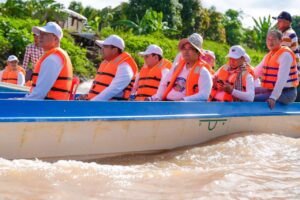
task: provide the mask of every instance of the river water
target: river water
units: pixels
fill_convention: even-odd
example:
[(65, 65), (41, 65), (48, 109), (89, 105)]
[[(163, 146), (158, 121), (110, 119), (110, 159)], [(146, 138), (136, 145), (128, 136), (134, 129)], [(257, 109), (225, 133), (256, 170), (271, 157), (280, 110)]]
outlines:
[(300, 199), (300, 139), (270, 134), (255, 134), (242, 133), (212, 140), (208, 143), (174, 150), (157, 154), (147, 155), (124, 156), (87, 162), (61, 160), (54, 163), (50, 163), (37, 160), (10, 160), (0, 159), (0, 199), (52, 199), (63, 200), (86, 199), (171, 199)]

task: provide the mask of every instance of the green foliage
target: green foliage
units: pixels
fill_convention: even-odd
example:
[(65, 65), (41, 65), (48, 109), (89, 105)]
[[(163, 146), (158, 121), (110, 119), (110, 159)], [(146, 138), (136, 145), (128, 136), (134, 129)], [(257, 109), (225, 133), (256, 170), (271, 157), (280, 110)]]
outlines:
[(142, 19), (137, 23), (134, 22), (130, 20), (121, 20), (117, 22), (112, 26), (115, 27), (123, 27), (128, 30), (132, 30), (134, 34), (138, 35), (145, 34), (149, 34), (155, 32), (161, 32), (170, 31), (174, 31), (176, 34), (176, 30), (171, 29), (167, 27), (167, 23), (162, 21), (163, 20), (163, 16), (162, 12), (159, 12), (159, 13), (155, 11), (150, 8), (146, 12)]
[(224, 27), (226, 31), (226, 40), (229, 45), (232, 45), (241, 44), (243, 40), (243, 29), (241, 20), (239, 19), (240, 15), (240, 13), (239, 12), (235, 10), (230, 9), (226, 11), (224, 18)]
[(74, 74), (78, 75), (81, 77), (90, 77), (94, 75), (96, 71), (96, 69), (92, 62), (87, 59), (86, 56), (87, 53), (85, 49), (79, 47), (74, 44), (74, 40), (71, 35), (66, 32), (64, 32), (64, 37), (61, 42), (61, 46), (69, 55), (72, 62), (73, 67), (74, 71)]
[(264, 18), (259, 17), (259, 20), (253, 19), (255, 23), (255, 25), (254, 30), (256, 34), (253, 39), (256, 45), (256, 48), (262, 51), (267, 51), (266, 42), (266, 40), (267, 34), (271, 26), (271, 17), (270, 15), (267, 17), (262, 17)]
[(296, 33), (298, 37), (299, 40), (300, 34), (300, 16), (294, 16), (292, 17), (293, 21), (292, 22), (292, 26)]

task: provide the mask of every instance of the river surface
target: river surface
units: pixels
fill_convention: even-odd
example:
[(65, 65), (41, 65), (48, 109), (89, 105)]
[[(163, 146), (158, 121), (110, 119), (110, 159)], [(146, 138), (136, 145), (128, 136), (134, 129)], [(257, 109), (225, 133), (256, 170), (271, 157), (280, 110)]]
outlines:
[(169, 151), (157, 154), (124, 156), (86, 162), (61, 160), (53, 163), (45, 162), (38, 160), (10, 160), (0, 159), (0, 199), (20, 199), (33, 200), (44, 199), (67, 200), (86, 199), (90, 200), (101, 199), (212, 199), (300, 199), (300, 139), (296, 139), (272, 134), (255, 134), (242, 133), (216, 139), (208, 143)]

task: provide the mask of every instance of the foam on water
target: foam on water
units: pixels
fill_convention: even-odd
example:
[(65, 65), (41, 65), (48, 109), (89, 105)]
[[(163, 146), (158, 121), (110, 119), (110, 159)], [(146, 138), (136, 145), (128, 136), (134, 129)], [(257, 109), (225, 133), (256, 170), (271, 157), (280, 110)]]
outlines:
[(272, 134), (259, 134), (253, 135), (243, 134), (227, 136), (202, 145), (174, 150), (159, 154), (147, 155), (125, 156), (114, 158), (98, 160), (93, 162), (66, 161), (62, 160), (54, 163), (49, 163), (36, 160), (17, 160), (9, 161), (4, 159), (0, 159), (0, 199), (135, 199), (229, 199), (236, 198), (273, 199), (296, 199), (300, 197), (300, 140)]

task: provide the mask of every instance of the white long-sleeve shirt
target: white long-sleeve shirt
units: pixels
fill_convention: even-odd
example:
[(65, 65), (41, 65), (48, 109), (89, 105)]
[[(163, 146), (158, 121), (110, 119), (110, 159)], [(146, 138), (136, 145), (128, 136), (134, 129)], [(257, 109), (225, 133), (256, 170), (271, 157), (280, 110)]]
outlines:
[[(25, 84), (25, 77), (23, 73), (22, 72), (18, 72), (18, 76), (17, 85), (22, 86)], [(2, 78), (4, 70), (0, 71), (0, 80), (1, 82)]]
[[(252, 75), (248, 74), (246, 78), (246, 91), (242, 91), (234, 89), (233, 90), (231, 94), (235, 97), (243, 101), (251, 102), (254, 101), (255, 93), (255, 86), (254, 79)], [(221, 68), (213, 75), (216, 76), (217, 76)], [(218, 93), (215, 98), (218, 99)], [(221, 94), (220, 92), (220, 96), (224, 96)]]
[[(277, 100), (280, 96), (284, 87), (294, 87), (291, 82), (287, 82), (289, 78), (290, 68), (291, 64), (292, 66), (293, 59), (291, 54), (287, 52), (285, 52), (280, 55), (278, 59), (279, 67), (278, 73), (277, 80), (275, 84), (274, 88), (270, 96), (271, 99)], [(254, 72), (257, 77), (261, 77), (263, 74), (263, 70), (264, 62), (266, 58), (266, 56), (265, 56), (259, 65), (255, 68)]]
[(40, 100), (45, 99), (45, 98), (47, 94), (53, 86), (57, 79), (63, 67), (63, 64), (61, 59), (56, 55), (49, 55), (41, 64), (41, 65), (38, 78), (36, 85), (33, 90), (30, 94), (24, 97), (25, 100)]
[[(133, 87), (131, 93), (134, 94), (135, 94), (138, 89), (139, 84), (138, 86), (139, 78), (139, 73), (136, 77)], [(170, 70), (167, 68), (165, 68), (162, 70), (162, 74), (161, 81), (166, 77)]]
[(131, 81), (133, 76), (134, 76), (134, 73), (132, 69), (127, 62), (124, 62), (119, 65), (115, 76), (110, 85), (106, 88), (99, 94), (90, 100), (93, 101), (107, 101), (114, 97), (122, 97), (123, 95), (123, 90), (128, 86)]
[[(181, 92), (174, 91), (174, 89), (172, 89), (168, 95), (167, 99), (174, 100), (178, 100), (183, 97), (184, 101), (207, 101), (209, 97), (212, 87), (212, 79), (210, 74), (208, 70), (204, 67), (203, 66), (200, 70), (200, 74), (199, 78), (198, 83), (199, 92), (193, 95), (189, 96), (185, 96), (185, 90)], [(157, 92), (152, 98), (156, 98), (162, 101), (162, 97), (167, 87), (167, 84), (171, 79), (175, 69), (174, 66), (166, 76), (166, 78), (162, 80)], [(185, 73), (184, 70), (188, 70), (187, 69), (185, 65), (184, 68), (182, 72), (180, 73), (178, 77), (179, 77), (183, 74), (188, 75), (188, 73)], [(188, 77), (185, 77), (185, 81), (186, 79)], [(190, 68), (188, 71), (191, 70)]]

